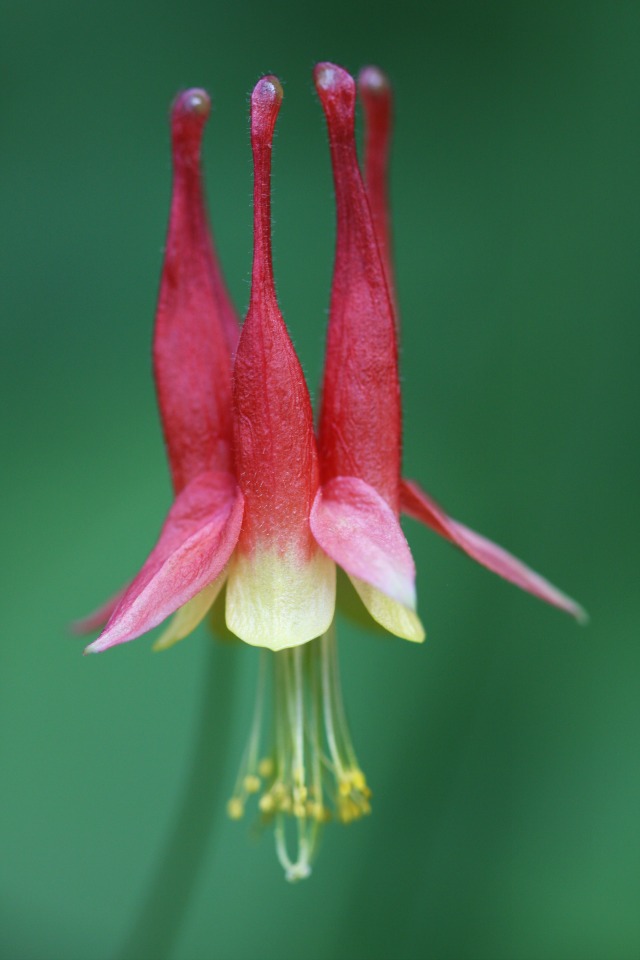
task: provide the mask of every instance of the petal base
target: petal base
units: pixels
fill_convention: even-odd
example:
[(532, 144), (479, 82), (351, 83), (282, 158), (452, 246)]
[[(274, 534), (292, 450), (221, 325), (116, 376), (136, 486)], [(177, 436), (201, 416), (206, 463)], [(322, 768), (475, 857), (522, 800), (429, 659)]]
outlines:
[(327, 556), (317, 549), (309, 560), (302, 560), (294, 554), (287, 555), (258, 549), (254, 554), (234, 554), (229, 573), (226, 597), (226, 619), (229, 629), (247, 643), (276, 651), (302, 644), (323, 634), (329, 627), (333, 619), (335, 606), (335, 566)]

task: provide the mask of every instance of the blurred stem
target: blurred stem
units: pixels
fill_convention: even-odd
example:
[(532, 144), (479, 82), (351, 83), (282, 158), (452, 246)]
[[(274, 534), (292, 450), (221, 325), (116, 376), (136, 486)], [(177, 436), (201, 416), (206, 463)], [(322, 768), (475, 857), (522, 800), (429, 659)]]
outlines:
[(237, 668), (237, 651), (231, 644), (221, 643), (214, 639), (209, 645), (199, 724), (189, 772), (180, 804), (143, 904), (120, 954), (120, 960), (169, 960), (179, 935), (207, 853), (213, 825), (221, 808), (221, 790), (228, 751), (229, 717), (232, 709), (234, 681)]

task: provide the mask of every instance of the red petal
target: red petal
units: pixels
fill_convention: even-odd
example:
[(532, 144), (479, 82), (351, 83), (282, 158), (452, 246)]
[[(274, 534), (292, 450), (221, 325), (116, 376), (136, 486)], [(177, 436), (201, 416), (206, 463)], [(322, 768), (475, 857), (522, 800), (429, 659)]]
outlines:
[(73, 633), (80, 635), (90, 633), (104, 626), (107, 622), (123, 597), (128, 587), (124, 587), (100, 606), (85, 617), (75, 621), (70, 625)]
[(171, 208), (154, 334), (154, 371), (159, 404), (175, 491), (179, 491), (200, 472), (218, 469), (231, 471), (231, 347), (238, 335), (238, 326), (215, 255), (206, 216), (200, 167), (200, 153), (203, 130), (210, 108), (209, 96), (203, 91), (195, 89), (180, 94), (172, 107), (173, 186)]
[(318, 472), (311, 404), (303, 373), (277, 304), (273, 280), (270, 231), (270, 174), (273, 131), (282, 98), (282, 88), (275, 77), (265, 77), (256, 85), (251, 102), (251, 133), (254, 163), (254, 250), (250, 304), (239, 342), (234, 369), (234, 418), (237, 474), (245, 499), (245, 512), (239, 549), (252, 552), (259, 541), (266, 547), (282, 551), (292, 547), (309, 556), (315, 548), (308, 526), (309, 511), (318, 486)]
[(324, 551), (350, 575), (364, 581), (410, 609), (415, 609), (415, 569), (410, 549), (395, 514), (377, 492), (362, 480), (352, 477), (338, 477), (323, 486), (316, 497), (311, 514), (311, 528), (314, 536)]
[(358, 165), (354, 135), (355, 83), (347, 72), (331, 63), (320, 63), (315, 68), (315, 83), (327, 119), (337, 207), (337, 237), (320, 424), (320, 452), (323, 483), (336, 476), (357, 476), (375, 488), (397, 514), (398, 509), (401, 447), (401, 406), (398, 376), (395, 322), (367, 198)]
[(177, 497), (168, 515), (156, 545), (139, 573), (128, 588), (100, 637), (87, 648), (86, 652), (100, 652), (110, 647), (133, 639), (150, 630), (186, 603), (220, 574), (230, 557), (238, 538), (242, 517), (242, 498), (231, 475), (219, 472), (197, 476)]
[(580, 622), (585, 622), (588, 618), (582, 607), (501, 547), (460, 523), (448, 517), (439, 505), (413, 481), (403, 480), (401, 487), (401, 505), (403, 512), (428, 526), (446, 539), (455, 544), (476, 561), (500, 576), (539, 598), (571, 614)]
[(358, 78), (358, 88), (364, 112), (364, 178), (380, 254), (383, 262), (389, 291), (397, 311), (392, 253), (388, 190), (389, 155), (392, 125), (392, 92), (388, 79), (380, 69), (374, 66), (362, 68)]

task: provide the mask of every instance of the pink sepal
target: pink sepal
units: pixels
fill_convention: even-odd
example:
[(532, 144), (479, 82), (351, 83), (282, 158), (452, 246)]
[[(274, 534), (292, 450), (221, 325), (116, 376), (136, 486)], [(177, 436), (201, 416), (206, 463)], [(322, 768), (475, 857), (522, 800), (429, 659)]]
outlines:
[(238, 539), (243, 511), (243, 498), (231, 475), (220, 472), (203, 473), (186, 486), (176, 499), (168, 515), (157, 543), (138, 575), (129, 586), (100, 637), (84, 652), (100, 652), (113, 646), (133, 639), (150, 630), (190, 600), (220, 574), (228, 561)]
[(102, 628), (108, 621), (123, 597), (128, 587), (123, 587), (100, 606), (86, 616), (74, 621), (70, 624), (70, 628), (73, 633), (79, 635), (91, 633), (98, 629)]
[(336, 477), (321, 488), (315, 498), (310, 517), (311, 530), (320, 547), (350, 575), (364, 581), (405, 606), (415, 609), (415, 569), (411, 552), (394, 512), (385, 501), (369, 484), (355, 477)]
[(501, 547), (448, 516), (436, 502), (413, 481), (403, 480), (401, 484), (401, 508), (403, 512), (428, 526), (437, 533), (457, 546), (476, 561), (500, 576), (542, 600), (567, 612), (583, 623), (588, 620), (588, 616), (582, 607), (516, 558)]

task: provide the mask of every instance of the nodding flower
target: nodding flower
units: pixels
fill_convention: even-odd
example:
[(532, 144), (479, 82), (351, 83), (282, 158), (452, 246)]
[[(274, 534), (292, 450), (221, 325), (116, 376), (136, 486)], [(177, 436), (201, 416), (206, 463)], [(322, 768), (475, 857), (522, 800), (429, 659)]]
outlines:
[[(241, 329), (227, 293), (206, 217), (200, 165), (201, 141), (211, 102), (205, 92), (196, 88), (178, 95), (171, 112), (173, 171), (172, 201), (154, 333), (154, 377), (175, 497), (153, 550), (134, 579), (96, 612), (75, 625), (79, 633), (105, 627), (86, 652), (96, 653), (136, 638), (167, 620), (153, 648), (166, 649), (190, 634), (224, 596), (227, 626), (240, 640), (262, 649), (254, 721), (227, 812), (240, 819), (252, 794), (259, 794), (260, 817), (274, 824), (278, 856), (290, 881), (308, 877), (323, 823), (334, 818), (347, 823), (370, 811), (370, 791), (354, 750), (341, 695), (335, 630), (336, 566), (343, 568), (372, 619), (392, 634), (419, 643), (426, 636), (416, 609), (415, 568), (399, 519), (401, 511), (421, 521), (478, 562), (536, 596), (583, 620), (581, 607), (496, 544), (449, 517), (416, 483), (402, 478), (402, 417), (398, 362), (398, 331), (387, 185), (392, 106), (390, 82), (378, 68), (366, 67), (359, 76), (359, 91), (365, 118), (364, 180), (360, 172), (354, 130), (356, 83), (343, 68), (327, 62), (316, 65), (314, 80), (327, 125), (336, 201), (336, 246), (319, 425), (316, 438), (309, 390), (276, 299), (271, 252), (270, 180), (273, 136), (284, 93), (276, 76), (263, 76), (251, 96), (251, 139), (254, 173), (254, 240), (250, 303)], [(273, 695), (272, 734), (264, 736), (262, 717), (268, 683)]]

